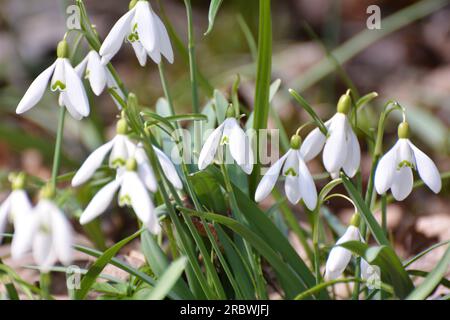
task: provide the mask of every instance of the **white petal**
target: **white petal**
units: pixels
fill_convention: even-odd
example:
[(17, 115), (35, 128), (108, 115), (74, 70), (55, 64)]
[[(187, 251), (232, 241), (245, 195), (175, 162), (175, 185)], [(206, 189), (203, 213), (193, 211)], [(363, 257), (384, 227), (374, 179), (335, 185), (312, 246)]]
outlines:
[(374, 182), (376, 190), (378, 194), (382, 194), (386, 192), (392, 185), (397, 165), (396, 161), (397, 157), (398, 141), (379, 161), (376, 169)]
[(347, 119), (345, 115), (338, 113), (334, 117), (329, 130), (329, 137), (326, 142), (323, 153), (323, 162), (325, 167), (328, 172), (338, 172), (342, 167), (344, 163), (347, 156), (347, 146), (348, 144), (346, 138), (346, 125)]
[[(380, 276), (378, 267), (370, 265), (365, 259), (361, 259), (361, 264), (360, 262), (361, 270), (361, 278), (369, 281), (368, 284), (374, 284), (374, 280), (379, 279), (380, 279)], [(372, 277), (376, 277), (375, 279)]]
[(3, 233), (5, 232), (6, 226), (8, 222), (9, 215), (11, 204), (11, 200), (9, 195), (3, 202), (0, 206), (0, 244), (3, 238)]
[(84, 211), (80, 218), (80, 224), (85, 224), (91, 221), (104, 212), (108, 207), (121, 183), (121, 179), (116, 179), (106, 185), (101, 189), (99, 191), (93, 198)]
[[(230, 118), (231, 127), (229, 139), (229, 146), (231, 154), (234, 159), (239, 166), (243, 169), (247, 170), (246, 174), (250, 174), (253, 168), (252, 163), (252, 159), (249, 158), (249, 152), (251, 148), (247, 136), (243, 130), (238, 123), (236, 119)], [(247, 171), (250, 169), (250, 172)]]
[(89, 56), (86, 72), (88, 76), (91, 87), (94, 93), (98, 96), (102, 93), (106, 85), (106, 73), (105, 66), (101, 63), (101, 59), (96, 51), (90, 51)]
[(65, 71), (65, 62), (64, 64), (65, 59), (61, 58), (57, 58), (55, 68), (51, 82), (51, 91), (55, 92), (56, 91), (64, 91), (67, 89), (67, 85)]
[[(115, 93), (121, 98), (125, 101), (125, 96), (114, 78), (108, 69), (106, 69), (107, 83), (107, 85), (110, 90), (114, 90)], [(118, 109), (121, 110), (122, 108), (121, 104), (118, 102), (114, 96), (112, 96), (112, 98)]]
[(51, 216), (52, 240), (55, 252), (58, 258), (63, 264), (68, 265), (72, 262), (73, 251), (72, 247), (73, 241), (72, 228), (69, 222), (60, 209), (53, 204), (50, 212)]
[(33, 257), (36, 263), (40, 266), (41, 272), (48, 272), (52, 266), (56, 263), (57, 259), (56, 253), (53, 247), (52, 238), (49, 233), (45, 232), (38, 231), (35, 237), (34, 237), (32, 246), (33, 252)]
[(310, 173), (308, 168), (303, 160), (300, 155), (300, 153), (298, 150), (299, 160), (299, 174), (300, 190), (301, 196), (304, 202), (308, 209), (312, 211), (316, 208), (317, 204), (317, 192), (315, 184), (313, 179)]
[(157, 188), (157, 183), (153, 170), (145, 153), (142, 148), (138, 148), (136, 151), (135, 156), (138, 166), (138, 174), (140, 178), (144, 183), (147, 188), (152, 192), (156, 192)]
[(32, 248), (33, 238), (38, 229), (38, 217), (34, 211), (30, 216), (25, 219), (20, 219), (20, 225), (16, 228), (14, 237), (11, 244), (11, 254), (12, 258), (16, 260), (19, 259), (27, 252)]
[(360, 234), (358, 228), (353, 226), (349, 226), (343, 236), (336, 242), (336, 246), (331, 250), (326, 264), (326, 269), (325, 278), (328, 280), (332, 280), (338, 278), (344, 271), (351, 259), (352, 254), (351, 251), (337, 245), (350, 241), (355, 241), (360, 240)]
[(439, 193), (441, 189), (442, 185), (441, 177), (437, 168), (433, 161), (423, 152), (410, 142), (409, 143), (413, 151), (417, 170), (421, 178), (428, 187), (435, 193)]
[(76, 109), (78, 113), (85, 117), (88, 116), (90, 111), (88, 99), (85, 90), (81, 81), (79, 77), (67, 59), (64, 60), (65, 66), (65, 73), (67, 85), (67, 96), (71, 103)]
[(174, 187), (180, 190), (184, 187), (179, 177), (176, 169), (174, 165), (164, 152), (154, 146), (153, 147), (153, 148), (156, 153), (158, 159), (160, 163), (162, 170), (167, 178), (172, 184)]
[(95, 172), (101, 165), (108, 152), (110, 151), (114, 143), (114, 138), (112, 140), (101, 146), (92, 152), (89, 156), (84, 162), (80, 168), (76, 173), (72, 180), (72, 186), (76, 187), (84, 183), (90, 179)]
[(287, 153), (273, 164), (266, 173), (261, 180), (256, 190), (255, 195), (255, 202), (259, 202), (266, 198), (270, 193), (274, 187), (279, 176), (282, 167), (286, 159), (293, 150), (289, 150)]
[(396, 171), (394, 176), (392, 185), (391, 190), (394, 197), (397, 201), (401, 201), (405, 199), (411, 192), (413, 187), (413, 177), (412, 170), (409, 166), (404, 166)]
[(119, 166), (125, 165), (126, 162), (129, 156), (128, 148), (127, 145), (126, 140), (127, 142), (127, 137), (123, 135), (119, 134), (118, 134), (114, 140), (114, 142), (110, 156), (109, 161), (109, 165), (111, 168), (115, 168)]
[(27, 194), (24, 190), (18, 189), (20, 190), (15, 190), (11, 193), (10, 198), (11, 200), (10, 215), (13, 219), (15, 229), (20, 228), (21, 220), (23, 219), (27, 219), (30, 215), (32, 211), (32, 204)]
[(292, 204), (296, 204), (301, 199), (299, 176), (299, 164), (298, 157), (296, 152), (291, 152), (287, 158), (284, 164), (283, 170), (283, 174), (286, 178), (285, 179), (285, 192), (288, 199)]
[(409, 163), (415, 167), (415, 163), (413, 155), (413, 151), (409, 143), (409, 139), (399, 139), (398, 141), (397, 160), (397, 165), (403, 161), (405, 161)]
[(224, 126), (224, 122), (210, 134), (202, 148), (199, 157), (198, 164), (198, 168), (201, 170), (205, 169), (207, 166), (213, 162), (218, 147), (221, 139)]
[(159, 36), (159, 43), (160, 51), (165, 58), (167, 59), (169, 63), (173, 63), (174, 59), (173, 49), (172, 48), (170, 39), (167, 31), (166, 28), (160, 18), (154, 13), (153, 14), (154, 20), (158, 30)]
[(77, 109), (72, 103), (69, 99), (66, 91), (62, 92), (61, 91), (59, 98), (59, 102), (60, 106), (65, 107), (73, 119), (78, 120), (78, 121), (82, 119), (83, 119), (83, 115), (80, 114)]
[(161, 61), (161, 51), (160, 53), (159, 49), (155, 49), (152, 51), (147, 51), (147, 53), (152, 60), (157, 64), (159, 64)]
[(152, 214), (154, 214), (154, 208), (153, 204), (145, 187), (135, 172), (127, 171), (123, 176), (123, 181), (122, 186), (120, 192), (120, 197), (128, 196), (131, 202), (131, 206), (140, 220), (146, 225), (149, 223)]
[(56, 62), (42, 72), (32, 83), (19, 103), (17, 107), (16, 112), (18, 114), (24, 113), (33, 107), (41, 100), (44, 93), (47, 87), (56, 65)]
[(326, 139), (325, 135), (321, 132), (319, 128), (315, 128), (315, 129), (311, 131), (305, 139), (301, 146), (300, 151), (303, 158), (307, 162), (311, 160), (317, 156), (320, 152), (324, 146)]
[(143, 67), (146, 65), (147, 59), (147, 53), (145, 49), (139, 41), (136, 41), (131, 43), (136, 56), (138, 60), (140, 65)]
[(157, 45), (157, 27), (154, 21), (151, 9), (149, 3), (146, 1), (138, 1), (135, 7), (136, 11), (135, 18), (134, 22), (137, 23), (137, 31), (139, 36), (139, 40), (142, 44), (145, 49), (149, 52), (153, 51)]
[(345, 161), (343, 167), (344, 172), (350, 177), (354, 176), (358, 170), (360, 165), (360, 158), (361, 154), (360, 147), (358, 140), (349, 123), (347, 123), (347, 129), (348, 145), (347, 156)]
[(112, 28), (108, 35), (104, 41), (98, 53), (102, 56), (102, 63), (107, 64), (120, 49), (129, 30), (131, 22), (134, 16), (135, 12), (135, 8), (134, 8), (128, 12), (120, 18)]
[(246, 163), (245, 164), (241, 166), (242, 170), (248, 175), (252, 173), (254, 161), (254, 157), (253, 153), (251, 140), (250, 136), (246, 135), (246, 159), (248, 159)]
[(85, 74), (86, 66), (87, 68), (88, 61), (90, 54), (89, 54), (75, 67), (75, 71), (80, 78), (81, 80)]

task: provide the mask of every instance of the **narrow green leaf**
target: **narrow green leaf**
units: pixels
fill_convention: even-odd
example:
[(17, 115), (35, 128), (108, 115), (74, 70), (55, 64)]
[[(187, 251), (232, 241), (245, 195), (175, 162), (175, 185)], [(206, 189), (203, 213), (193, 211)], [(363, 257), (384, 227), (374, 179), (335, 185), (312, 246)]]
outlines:
[(183, 272), (185, 268), (188, 260), (184, 257), (180, 257), (169, 266), (168, 268), (160, 278), (155, 286), (151, 291), (147, 299), (150, 300), (160, 300), (164, 299), (166, 295), (167, 295), (178, 280)]
[(208, 18), (209, 23), (207, 31), (204, 34), (205, 36), (209, 34), (212, 30), (214, 25), (215, 18), (222, 2), (222, 0), (211, 0), (209, 9)]
[(85, 276), (81, 279), (80, 289), (76, 290), (75, 295), (76, 299), (80, 300), (84, 299), (87, 295), (91, 287), (98, 277), (102, 271), (111, 260), (118, 252), (122, 247), (140, 235), (145, 229), (142, 229), (130, 236), (122, 240), (104, 252), (89, 269)]
[(327, 135), (328, 131), (325, 125), (318, 115), (316, 113), (310, 104), (298, 93), (294, 90), (289, 88), (289, 92), (291, 95), (300, 105), (311, 117), (316, 124), (324, 135)]
[(421, 300), (426, 299), (439, 283), (446, 273), (450, 264), (450, 245), (446, 251), (444, 255), (439, 262), (432, 272), (430, 272), (423, 282), (410, 293), (406, 299), (409, 300)]

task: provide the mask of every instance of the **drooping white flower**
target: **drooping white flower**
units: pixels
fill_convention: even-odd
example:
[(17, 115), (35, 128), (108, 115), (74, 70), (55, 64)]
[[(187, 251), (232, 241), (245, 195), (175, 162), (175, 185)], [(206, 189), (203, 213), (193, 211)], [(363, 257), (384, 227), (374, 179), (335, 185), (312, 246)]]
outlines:
[[(109, 167), (114, 168), (123, 167), (128, 159), (132, 158), (136, 159), (138, 172), (146, 186), (150, 191), (155, 192), (157, 188), (157, 184), (155, 176), (149, 160), (141, 144), (137, 145), (129, 139), (126, 134), (128, 129), (126, 120), (122, 119), (117, 122), (117, 135), (110, 141), (93, 151), (89, 157), (85, 161), (72, 179), (72, 186), (76, 187), (84, 183), (91, 178), (96, 171), (102, 164), (108, 153), (110, 154), (109, 159)], [(175, 167), (168, 157), (160, 150), (157, 147), (153, 146), (155, 153), (167, 179), (178, 189), (182, 189), (183, 186)]]
[(333, 280), (339, 278), (346, 268), (350, 261), (352, 256), (352, 252), (338, 245), (350, 241), (357, 241), (361, 240), (361, 236), (358, 227), (350, 225), (347, 229), (343, 236), (336, 242), (336, 246), (332, 248), (328, 257), (326, 264), (325, 279), (328, 280)]
[(165, 27), (162, 21), (153, 11), (148, 1), (144, 0), (131, 1), (130, 5), (131, 9), (117, 21), (106, 38), (101, 47), (99, 52), (102, 57), (103, 64), (108, 63), (116, 54), (120, 49), (125, 38), (131, 44), (141, 65), (145, 66), (147, 59), (147, 55), (156, 63), (161, 63), (161, 54), (171, 63), (173, 63), (174, 56), (169, 36)]
[(253, 169), (253, 160), (254, 162), (253, 153), (250, 144), (249, 138), (240, 126), (236, 118), (232, 117), (229, 117), (210, 134), (202, 148), (199, 156), (198, 165), (199, 169), (203, 170), (214, 161), (216, 154), (218, 151), (219, 146), (228, 145), (232, 157), (245, 173), (250, 174)]
[(16, 114), (21, 114), (33, 108), (42, 98), (49, 83), (51, 91), (56, 92), (60, 92), (60, 105), (65, 106), (71, 115), (78, 120), (89, 115), (90, 110), (87, 96), (81, 80), (67, 57), (68, 50), (66, 41), (64, 40), (58, 44), (57, 57), (56, 61), (39, 75), (32, 83), (19, 103), (16, 110)]
[(360, 146), (357, 138), (348, 119), (347, 114), (350, 108), (350, 97), (346, 94), (340, 98), (338, 105), (338, 112), (329, 120), (325, 124), (328, 131), (328, 138), (321, 132), (319, 128), (314, 129), (305, 139), (300, 150), (303, 157), (307, 162), (317, 156), (323, 148), (323, 163), (325, 168), (333, 178), (337, 178), (341, 169), (350, 177), (354, 176), (358, 170), (360, 163)]
[(85, 224), (93, 220), (105, 211), (113, 200), (115, 194), (119, 189), (118, 201), (120, 206), (128, 206), (132, 207), (136, 215), (149, 230), (154, 234), (159, 233), (161, 229), (156, 215), (154, 210), (154, 206), (147, 190), (148, 187), (145, 182), (145, 178), (138, 170), (138, 165), (136, 159), (130, 158), (127, 162), (127, 166), (126, 170), (119, 170), (116, 179), (106, 185), (95, 195), (82, 214), (80, 218), (80, 223)]
[[(16, 232), (23, 224), (22, 222), (28, 218), (31, 213), (32, 209), (32, 204), (27, 195), (25, 190), (23, 190), (24, 184), (25, 175), (21, 173), (15, 177), (12, 183), (12, 191), (9, 195), (3, 202), (0, 206), (0, 244), (3, 237), (2, 235), (5, 231), (8, 222), (12, 222), (12, 223)], [(12, 248), (16, 247), (16, 242), (14, 237), (12, 243)]]
[(409, 127), (407, 122), (403, 122), (399, 125), (398, 132), (399, 140), (380, 160), (375, 172), (375, 187), (378, 193), (382, 194), (390, 189), (394, 198), (399, 201), (403, 200), (411, 193), (413, 186), (413, 176), (412, 169), (416, 170), (423, 181), (435, 194), (440, 191), (442, 184), (438, 169), (432, 160), (424, 153), (415, 146), (409, 139)]
[(291, 149), (283, 156), (272, 165), (261, 180), (255, 193), (255, 201), (259, 202), (268, 196), (274, 187), (281, 171), (283, 176), (285, 176), (285, 192), (288, 199), (292, 204), (296, 204), (302, 199), (310, 211), (315, 209), (317, 205), (317, 191), (312, 177), (299, 149), (301, 141), (299, 136), (295, 135), (291, 140)]
[(71, 225), (61, 210), (56, 205), (53, 201), (48, 198), (43, 197), (38, 203), (29, 216), (21, 221), (21, 227), (16, 230), (14, 238), (15, 246), (11, 248), (11, 254), (13, 259), (19, 259), (26, 253), (31, 250), (36, 264), (39, 265), (42, 272), (48, 272), (51, 267), (58, 261), (62, 262), (65, 265), (69, 265), (72, 260), (73, 251), (72, 247), (73, 241), (73, 233)]
[(381, 277), (379, 268), (376, 266), (370, 265), (365, 259), (361, 258), (360, 268), (361, 272), (361, 278), (367, 281), (368, 282), (368, 286), (372, 286), (377, 285), (376, 281), (381, 281)]

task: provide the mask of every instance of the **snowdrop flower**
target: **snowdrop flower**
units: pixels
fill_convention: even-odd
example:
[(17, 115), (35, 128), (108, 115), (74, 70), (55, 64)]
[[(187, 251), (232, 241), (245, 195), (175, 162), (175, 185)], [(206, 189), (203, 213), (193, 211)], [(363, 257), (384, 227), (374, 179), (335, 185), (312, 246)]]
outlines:
[[(148, 158), (141, 144), (137, 145), (126, 136), (128, 130), (128, 126), (125, 119), (120, 119), (117, 124), (117, 135), (110, 141), (93, 151), (89, 157), (85, 161), (72, 179), (72, 186), (76, 187), (88, 181), (102, 164), (107, 154), (110, 153), (109, 160), (109, 166), (112, 168), (118, 168), (123, 167), (128, 159), (132, 157), (136, 159), (137, 165), (137, 170), (147, 188), (154, 193), (157, 188), (157, 184), (156, 179)], [(153, 148), (164, 172), (169, 181), (178, 189), (182, 189), (183, 186), (175, 167), (168, 157), (158, 148), (154, 147)]]
[(360, 219), (359, 213), (355, 213), (352, 218), (350, 225), (347, 229), (343, 236), (337, 241), (335, 246), (331, 250), (326, 263), (325, 280), (333, 280), (339, 278), (346, 268), (350, 261), (352, 256), (352, 252), (338, 245), (350, 241), (358, 241), (362, 240), (360, 233), (358, 228)]
[(119, 189), (118, 199), (120, 207), (127, 206), (131, 206), (137, 216), (148, 229), (154, 234), (158, 234), (161, 229), (155, 212), (153, 203), (147, 191), (143, 176), (137, 171), (138, 167), (137, 160), (133, 158), (128, 159), (125, 171), (119, 170), (116, 179), (106, 185), (95, 195), (82, 214), (80, 218), (80, 223), (85, 224), (91, 221), (104, 212), (112, 201), (115, 194)]
[(337, 113), (324, 124), (328, 130), (328, 138), (321, 132), (319, 128), (314, 129), (306, 138), (300, 150), (304, 160), (308, 162), (319, 154), (323, 148), (323, 163), (325, 168), (333, 178), (337, 178), (341, 169), (350, 177), (354, 176), (358, 170), (360, 163), (360, 147), (356, 136), (347, 117), (351, 104), (351, 99), (349, 95), (345, 94), (339, 100), (337, 108)]
[(141, 66), (145, 66), (147, 59), (147, 55), (156, 63), (161, 63), (161, 54), (171, 63), (173, 63), (174, 56), (169, 36), (165, 27), (162, 21), (153, 11), (148, 1), (144, 0), (134, 0), (130, 2), (130, 10), (117, 21), (106, 38), (101, 47), (99, 52), (102, 57), (103, 64), (108, 63), (120, 49), (125, 38), (131, 44), (133, 48)]
[(415, 146), (409, 139), (409, 126), (407, 122), (402, 122), (398, 128), (398, 142), (380, 159), (375, 175), (375, 188), (379, 194), (383, 194), (390, 188), (394, 198), (399, 201), (403, 200), (411, 193), (413, 186), (413, 176), (412, 169), (416, 170), (423, 181), (434, 193), (438, 193), (441, 188), (441, 180), (438, 169), (432, 160), (424, 153)]
[[(16, 231), (22, 226), (22, 221), (27, 219), (32, 210), (32, 205), (24, 189), (25, 181), (25, 173), (21, 173), (13, 178), (12, 185), (12, 191), (9, 195), (3, 202), (0, 206), (0, 243), (3, 237), (2, 235), (5, 231), (8, 222), (12, 222)], [(12, 248), (16, 247), (16, 242), (14, 237), (12, 243)]]
[(36, 206), (26, 220), (21, 221), (22, 226), (16, 230), (15, 236), (16, 246), (11, 248), (11, 254), (13, 259), (18, 259), (31, 250), (36, 264), (39, 265), (42, 272), (48, 272), (53, 265), (58, 261), (62, 262), (65, 265), (69, 265), (72, 260), (73, 248), (72, 250), (73, 238), (73, 233), (71, 225), (63, 213), (51, 199), (54, 193), (50, 186), (45, 186), (41, 193), (41, 198)]
[(291, 140), (291, 149), (271, 166), (260, 182), (255, 193), (255, 201), (259, 202), (268, 196), (274, 187), (281, 170), (282, 175), (286, 177), (285, 184), (285, 192), (288, 199), (292, 204), (296, 204), (302, 199), (310, 211), (315, 209), (317, 205), (317, 191), (312, 177), (300, 152), (301, 139), (299, 135), (294, 135)]
[(369, 288), (379, 284), (377, 281), (381, 281), (380, 269), (376, 266), (370, 265), (366, 260), (361, 258), (360, 268), (361, 270), (361, 278), (367, 281), (367, 283)]
[(50, 81), (51, 92), (60, 91), (60, 105), (65, 106), (71, 115), (78, 120), (89, 115), (90, 110), (87, 96), (81, 80), (67, 57), (68, 55), (68, 43), (64, 40), (58, 44), (56, 61), (49, 67), (45, 70), (34, 80), (17, 106), (16, 113), (21, 114), (33, 108), (42, 98), (47, 87)]
[(245, 173), (250, 174), (253, 169), (253, 154), (248, 137), (240, 126), (236, 118), (232, 117), (227, 117), (225, 121), (210, 134), (202, 148), (199, 156), (198, 165), (199, 169), (203, 170), (214, 161), (219, 146), (228, 145), (232, 157)]

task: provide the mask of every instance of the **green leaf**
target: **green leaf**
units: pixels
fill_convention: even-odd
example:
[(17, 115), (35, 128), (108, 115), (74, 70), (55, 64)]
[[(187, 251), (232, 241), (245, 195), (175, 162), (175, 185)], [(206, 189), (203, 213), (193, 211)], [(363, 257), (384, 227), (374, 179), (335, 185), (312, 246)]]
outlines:
[(151, 291), (147, 299), (150, 300), (160, 300), (164, 299), (166, 295), (167, 295), (178, 280), (183, 272), (185, 268), (188, 260), (184, 257), (180, 257), (169, 266), (168, 268), (160, 278), (155, 286)]
[(281, 84), (281, 79), (277, 79), (270, 85), (269, 102), (271, 102), (272, 101), (279, 89)]
[(207, 208), (212, 211), (225, 214), (227, 211), (227, 205), (223, 195), (221, 186), (211, 174), (207, 171), (199, 171), (189, 176), (189, 180), (193, 183), (195, 193), (202, 204)]
[(259, 23), (258, 46), (257, 72), (256, 79), (254, 101), (254, 111), (253, 128), (256, 132), (257, 136), (256, 143), (257, 141), (257, 152), (256, 163), (253, 168), (249, 183), (250, 194), (253, 195), (256, 189), (260, 177), (259, 140), (259, 130), (267, 127), (270, 105), (269, 100), (272, 64), (272, 29), (271, 8), (271, 4), (270, 0), (259, 0)]
[(356, 189), (348, 177), (344, 175), (341, 175), (342, 181), (346, 189), (353, 201), (359, 212), (367, 224), (370, 230), (378, 243), (378, 244), (387, 246), (391, 247), (390, 243), (386, 237), (384, 232), (376, 220), (360, 194)]
[(446, 251), (443, 257), (434, 269), (428, 275), (422, 283), (417, 287), (407, 296), (406, 300), (419, 300), (426, 299), (428, 296), (435, 288), (440, 282), (445, 275), (450, 264), (450, 245)]
[[(148, 230), (142, 233), (141, 238), (142, 251), (150, 267), (153, 272), (157, 277), (161, 277), (167, 269), (169, 265), (169, 260), (154, 239)], [(184, 300), (194, 299), (194, 297), (187, 286), (183, 279), (179, 279), (174, 285), (172, 291), (182, 298)]]
[(328, 134), (328, 131), (325, 125), (309, 103), (298, 93), (294, 90), (289, 88), (289, 92), (291, 95), (300, 105), (311, 117), (323, 134), (326, 135)]
[(378, 97), (378, 93), (376, 92), (371, 92), (358, 99), (358, 101), (356, 103), (356, 109), (358, 110), (364, 106), (377, 97)]
[(222, 0), (211, 0), (209, 9), (208, 18), (209, 23), (207, 31), (204, 34), (205, 36), (209, 34), (212, 31), (216, 15), (219, 9), (222, 2)]
[(393, 286), (396, 295), (403, 300), (414, 288), (413, 284), (408, 274), (405, 270), (400, 260), (395, 253), (393, 249), (387, 246), (382, 246), (370, 247), (366, 244), (358, 241), (348, 241), (339, 245), (364, 258), (369, 264), (378, 266), (380, 269), (381, 281)]
[(85, 298), (89, 291), (91, 287), (95, 282), (97, 278), (105, 267), (118, 252), (122, 247), (140, 235), (145, 229), (142, 229), (130, 236), (122, 240), (104, 252), (89, 269), (85, 276), (81, 279), (80, 289), (76, 290), (75, 294), (76, 300), (81, 300)]

